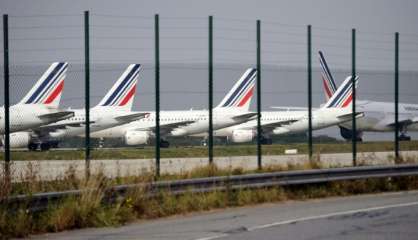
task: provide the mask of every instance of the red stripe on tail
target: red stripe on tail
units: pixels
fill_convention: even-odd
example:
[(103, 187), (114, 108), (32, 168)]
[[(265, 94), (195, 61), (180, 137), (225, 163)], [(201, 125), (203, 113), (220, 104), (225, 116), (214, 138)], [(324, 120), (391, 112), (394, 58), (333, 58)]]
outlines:
[(58, 95), (62, 92), (64, 86), (64, 82), (62, 79), (61, 81), (55, 89), (44, 102), (44, 104), (49, 104), (55, 100)]
[(253, 95), (253, 93), (254, 87), (252, 87), (247, 93), (244, 97), (240, 102), (238, 105), (239, 107), (244, 106)]
[(120, 106), (124, 106), (128, 101), (129, 103), (129, 101), (135, 93), (136, 91), (136, 83), (121, 102), (119, 105)]
[(352, 99), (352, 94), (349, 95), (349, 96), (344, 102), (342, 106), (343, 108), (347, 106), (351, 103)]
[(331, 92), (327, 83), (326, 79), (322, 76), (323, 82), (324, 87), (328, 98), (331, 98), (333, 94), (331, 94)]

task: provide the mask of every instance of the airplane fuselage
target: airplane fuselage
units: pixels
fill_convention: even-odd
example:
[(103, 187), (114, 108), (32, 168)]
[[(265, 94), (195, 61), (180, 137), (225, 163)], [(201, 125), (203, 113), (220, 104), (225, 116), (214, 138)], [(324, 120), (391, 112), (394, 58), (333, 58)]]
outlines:
[[(299, 110), (295, 111), (278, 111), (262, 112), (261, 117), (261, 127), (270, 125), (275, 126), (272, 124), (282, 122), (282, 126), (272, 127), (270, 132), (262, 132), (266, 135), (280, 135), (290, 133), (294, 133), (303, 132), (308, 130), (308, 112), (303, 110)], [(336, 117), (349, 112), (345, 109), (337, 108), (339, 109), (318, 109), (312, 112), (312, 127), (314, 130), (329, 127), (340, 123), (345, 120)], [(257, 127), (257, 120), (252, 120), (245, 123), (217, 130), (214, 132), (214, 136), (223, 137), (232, 137), (234, 130), (251, 130), (255, 132)], [(193, 136), (205, 136), (201, 134)]]
[[(46, 105), (36, 104), (15, 104), (17, 105), (10, 106), (9, 110), (10, 114), (10, 132), (14, 132), (21, 131), (29, 129), (36, 128), (43, 125), (58, 121), (59, 119), (48, 118), (44, 118), (38, 117), (42, 115), (49, 114), (59, 112), (59, 110), (55, 108), (47, 107)], [(5, 122), (4, 107), (0, 107), (0, 134), (4, 134), (5, 130)]]
[[(357, 119), (356, 124), (358, 131), (385, 132), (394, 131), (394, 124), (395, 120), (394, 107), (395, 109), (394, 103), (388, 102), (362, 101), (358, 100), (356, 106), (356, 112), (364, 112), (364, 117)], [(418, 119), (418, 104), (409, 104), (399, 103), (399, 114), (398, 118), (400, 122), (405, 119)], [(416, 123), (408, 125), (407, 130), (410, 131), (418, 131), (418, 124)], [(352, 123), (353, 122), (349, 121), (340, 125), (348, 129), (352, 129)]]
[[(127, 122), (122, 122), (116, 119), (118, 117), (131, 112), (120, 110), (110, 107), (99, 106), (90, 109), (90, 131), (91, 133), (126, 123)], [(84, 136), (85, 132), (85, 124), (86, 118), (85, 113), (85, 109), (74, 109), (74, 117), (64, 120), (48, 125), (50, 127), (61, 125), (66, 127), (55, 129), (49, 133), (50, 137), (55, 138), (61, 138), (75, 136)]]
[[(160, 124), (161, 126), (179, 123), (179, 126), (174, 128), (168, 132), (162, 134), (166, 136), (173, 136), (177, 137), (200, 133), (208, 131), (208, 110), (191, 110), (189, 111), (160, 111)], [(148, 116), (142, 119), (126, 124), (93, 133), (91, 136), (95, 138), (119, 138), (124, 136), (127, 131), (147, 131), (152, 132), (155, 126), (155, 112), (151, 112)], [(213, 114), (213, 128), (216, 129), (224, 128), (250, 120), (246, 118), (238, 119), (234, 119), (235, 116), (238, 116), (246, 112), (241, 111), (227, 110), (219, 110), (214, 109)], [(184, 121), (184, 125), (180, 124)]]

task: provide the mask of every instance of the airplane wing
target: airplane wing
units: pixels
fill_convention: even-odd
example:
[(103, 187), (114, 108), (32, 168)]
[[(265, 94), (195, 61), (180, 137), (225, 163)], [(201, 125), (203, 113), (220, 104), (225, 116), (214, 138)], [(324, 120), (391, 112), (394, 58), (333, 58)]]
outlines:
[[(64, 129), (67, 127), (80, 127), (86, 123), (85, 121), (77, 121), (75, 122), (68, 123), (64, 123), (52, 124), (46, 125), (39, 127), (39, 130), (43, 132), (51, 132), (60, 129)], [(95, 121), (90, 121), (90, 125), (91, 124), (95, 123)]]
[[(415, 118), (407, 118), (399, 119), (399, 121), (398, 121), (400, 126), (407, 126), (409, 125), (418, 123), (418, 117), (413, 117)], [(393, 123), (389, 123), (388, 125), (393, 127), (395, 126), (395, 122), (391, 122)]]
[(296, 119), (292, 119), (294, 120), (287, 120), (271, 122), (264, 124), (261, 126), (263, 130), (263, 132), (268, 132), (266, 133), (273, 131), (273, 129), (280, 127), (282, 127), (293, 123), (299, 121)]
[(38, 117), (43, 120), (48, 121), (58, 121), (73, 117), (74, 116), (74, 112), (72, 111), (61, 111), (59, 112), (51, 113), (40, 115)]
[[(287, 120), (277, 121), (265, 123), (261, 123), (261, 127), (263, 132), (266, 133), (272, 132), (275, 128), (282, 127), (290, 124), (299, 120), (295, 119), (292, 119), (294, 120)], [(245, 127), (244, 129), (256, 129), (257, 127), (257, 122), (254, 122), (254, 124), (250, 126)]]
[(251, 120), (255, 118), (256, 115), (257, 117), (257, 113), (243, 113), (245, 114), (238, 115), (233, 117), (233, 119), (237, 121), (246, 120)]
[[(348, 114), (343, 114), (338, 116), (338, 120), (339, 119), (343, 122), (347, 121), (351, 121), (352, 119), (352, 114), (350, 113), (346, 113)], [(359, 118), (364, 116), (364, 112), (356, 112), (356, 118)]]
[[(189, 120), (187, 121), (182, 121), (171, 123), (165, 124), (161, 124), (160, 127), (160, 134), (164, 135), (164, 134), (168, 133), (177, 128), (186, 126), (195, 122), (197, 121), (194, 121)], [(153, 126), (152, 127), (142, 128), (138, 128), (134, 130), (140, 130), (155, 131), (157, 127)]]
[(148, 115), (150, 113), (135, 113), (131, 114), (128, 114), (114, 118), (118, 121), (122, 123), (132, 122), (133, 121), (141, 119)]
[[(272, 109), (276, 109), (278, 111), (308, 111), (308, 107), (300, 107), (284, 106), (271, 106)], [(318, 108), (312, 108), (312, 111), (316, 110)]]

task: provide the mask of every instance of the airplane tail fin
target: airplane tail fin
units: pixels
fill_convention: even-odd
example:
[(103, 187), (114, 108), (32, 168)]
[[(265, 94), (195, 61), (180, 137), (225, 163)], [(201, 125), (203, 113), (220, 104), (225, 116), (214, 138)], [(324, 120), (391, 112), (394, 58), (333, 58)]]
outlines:
[(130, 64), (125, 71), (117, 81), (107, 93), (97, 106), (108, 106), (117, 107), (124, 110), (131, 110), (136, 90), (139, 74), (141, 68), (141, 64)]
[(324, 56), (322, 52), (323, 51), (319, 51), (319, 61), (321, 66), (322, 72), (321, 72), (323, 84), (324, 91), (326, 99), (327, 100), (329, 100), (336, 91), (337, 89), (335, 81), (332, 75)]
[[(345, 108), (351, 106), (352, 102), (353, 90), (353, 86), (352, 76), (348, 76), (327, 102), (322, 108)], [(356, 75), (355, 80), (355, 86), (357, 89), (358, 82), (358, 78)]]
[(68, 62), (53, 62), (50, 66), (39, 79), (29, 92), (28, 92), (20, 102), (20, 104), (42, 104), (57, 108), (59, 105), (64, 85), (64, 81), (68, 67)]
[(244, 111), (248, 111), (253, 95), (255, 85), (256, 81), (257, 70), (254, 68), (250, 68), (246, 70), (246, 71), (236, 83), (216, 108), (234, 108), (239, 109)]

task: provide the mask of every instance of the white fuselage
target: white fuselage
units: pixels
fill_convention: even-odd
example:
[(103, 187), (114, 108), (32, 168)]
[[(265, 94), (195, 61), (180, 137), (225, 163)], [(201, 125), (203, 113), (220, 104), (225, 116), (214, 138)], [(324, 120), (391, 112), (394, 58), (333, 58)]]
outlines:
[[(283, 121), (283, 125), (275, 127), (271, 127), (271, 132), (262, 132), (266, 135), (279, 135), (283, 134), (303, 132), (308, 130), (308, 112), (303, 110), (299, 110), (295, 111), (279, 111), (261, 112), (261, 125), (265, 126)], [(347, 109), (337, 108), (328, 108), (324, 109), (318, 109), (312, 112), (312, 126), (313, 130), (320, 129), (339, 124), (343, 121), (348, 121), (349, 119), (342, 120), (342, 119), (337, 117), (352, 112)], [(257, 126), (257, 120), (252, 120), (245, 123), (217, 130), (214, 132), (214, 136), (231, 138), (236, 130), (247, 130), (256, 132)], [(203, 135), (193, 135), (202, 137)]]
[[(356, 124), (357, 130), (360, 131), (381, 132), (394, 131), (394, 124), (395, 120), (394, 107), (395, 109), (394, 103), (390, 102), (361, 101), (360, 101), (359, 99), (356, 104), (356, 112), (363, 112), (365, 117), (357, 119)], [(399, 121), (406, 119), (411, 119), (418, 118), (418, 104), (409, 104), (399, 103)], [(418, 131), (418, 124), (417, 123), (406, 126), (408, 131)], [(350, 121), (340, 125), (348, 129), (352, 129), (352, 122)]]
[[(39, 127), (50, 123), (58, 121), (59, 119), (48, 118), (44, 118), (38, 117), (42, 115), (60, 112), (60, 110), (56, 108), (48, 107), (46, 105), (36, 104), (17, 104), (9, 107), (9, 112), (10, 119), (10, 132), (14, 132), (26, 130)], [(4, 134), (5, 130), (5, 118), (4, 107), (0, 107), (0, 134)]]
[[(183, 136), (202, 133), (208, 131), (208, 125), (209, 123), (207, 110), (192, 110), (188, 111), (160, 111), (160, 124), (164, 129), (164, 125), (174, 124), (184, 122), (190, 122), (183, 125), (181, 124), (168, 132), (162, 134), (165, 136)], [(151, 112), (148, 116), (142, 119), (126, 124), (93, 133), (90, 137), (99, 138), (121, 138), (129, 131), (148, 131), (152, 132), (155, 127), (155, 112)], [(236, 119), (233, 117), (248, 113), (242, 111), (227, 109), (213, 109), (213, 128), (218, 129), (223, 128), (248, 121), (250, 118), (240, 118)]]
[[(116, 118), (132, 112), (127, 111), (114, 108), (115, 107), (97, 106), (90, 109), (90, 131), (91, 133), (116, 126), (122, 124), (127, 123), (117, 120)], [(55, 130), (49, 133), (50, 137), (55, 138), (61, 138), (75, 136), (84, 136), (85, 132), (85, 109), (77, 109), (71, 111), (74, 111), (74, 117), (64, 120), (49, 125), (47, 125), (51, 127), (59, 125), (66, 126)]]

